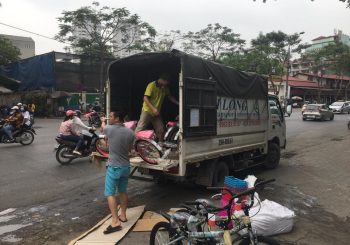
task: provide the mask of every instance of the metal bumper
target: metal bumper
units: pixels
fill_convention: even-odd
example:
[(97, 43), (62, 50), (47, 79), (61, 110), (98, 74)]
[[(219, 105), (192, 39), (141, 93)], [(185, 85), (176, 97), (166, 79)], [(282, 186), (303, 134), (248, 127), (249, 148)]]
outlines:
[(163, 159), (159, 159), (157, 162), (157, 164), (150, 164), (146, 162), (140, 157), (134, 157), (130, 159), (130, 164), (134, 167), (136, 167), (150, 169), (162, 171), (166, 171), (173, 167), (177, 166), (179, 164), (179, 160)]

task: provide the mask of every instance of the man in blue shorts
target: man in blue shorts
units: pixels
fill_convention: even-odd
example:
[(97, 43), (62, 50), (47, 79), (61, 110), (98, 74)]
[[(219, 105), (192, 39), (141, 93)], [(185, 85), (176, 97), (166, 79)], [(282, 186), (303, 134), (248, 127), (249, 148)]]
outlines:
[[(127, 222), (126, 211), (127, 207), (128, 197), (126, 192), (128, 183), (128, 179), (130, 171), (130, 164), (128, 154), (132, 147), (135, 138), (134, 133), (131, 129), (126, 128), (123, 123), (124, 121), (125, 113), (117, 111), (112, 111), (109, 115), (109, 125), (106, 125), (106, 118), (102, 118), (102, 123), (101, 127), (105, 136), (105, 137), (109, 144), (109, 158), (106, 165), (105, 190), (104, 194), (107, 198), (108, 203), (112, 216), (112, 222), (103, 233), (107, 234), (118, 231), (122, 229), (121, 222)], [(118, 217), (118, 200), (119, 198), (121, 212)]]

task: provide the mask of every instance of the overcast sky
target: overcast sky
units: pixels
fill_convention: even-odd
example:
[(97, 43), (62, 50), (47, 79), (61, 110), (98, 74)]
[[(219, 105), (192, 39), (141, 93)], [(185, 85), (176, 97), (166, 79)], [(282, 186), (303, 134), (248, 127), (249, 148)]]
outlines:
[[(251, 0), (99, 0), (101, 6), (107, 6), (116, 8), (125, 7), (140, 16), (142, 20), (147, 22), (158, 31), (180, 30), (183, 32), (200, 30), (210, 23), (219, 23), (224, 26), (230, 27), (235, 33), (239, 33), (243, 39), (248, 41), (254, 38), (261, 32), (265, 33), (280, 30), (288, 34), (304, 31), (303, 41), (310, 43), (312, 39), (321, 36), (333, 35), (335, 29), (341, 30), (346, 34), (350, 35), (350, 9), (346, 8), (346, 4), (336, 0), (292, 0), (268, 0), (265, 4), (260, 0), (255, 1)], [(0, 7), (0, 22), (51, 37), (58, 33), (58, 18), (64, 10), (75, 10), (80, 7), (90, 5), (94, 1), (84, 0), (0, 0), (2, 7)], [(63, 51), (64, 44), (5, 26), (0, 24), (0, 33), (6, 34), (32, 37), (35, 41), (36, 47), (36, 55), (52, 51)]]

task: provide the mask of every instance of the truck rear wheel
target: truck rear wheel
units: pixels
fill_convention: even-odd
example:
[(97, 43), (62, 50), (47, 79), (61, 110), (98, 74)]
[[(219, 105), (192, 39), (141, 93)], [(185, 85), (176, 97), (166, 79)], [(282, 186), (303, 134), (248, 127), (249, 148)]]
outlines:
[(225, 161), (219, 161), (214, 168), (214, 170), (212, 182), (212, 186), (215, 187), (222, 187), (224, 184), (224, 178), (229, 175), (229, 168)]
[(268, 152), (267, 156), (265, 160), (264, 166), (269, 169), (273, 169), (277, 167), (279, 165), (280, 157), (280, 148), (278, 144), (271, 142), (270, 142), (268, 146)]

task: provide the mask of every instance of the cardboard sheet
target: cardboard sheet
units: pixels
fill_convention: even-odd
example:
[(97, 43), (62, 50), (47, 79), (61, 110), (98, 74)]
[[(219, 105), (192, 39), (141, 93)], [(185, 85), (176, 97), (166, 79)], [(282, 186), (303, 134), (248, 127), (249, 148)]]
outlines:
[[(151, 231), (155, 224), (159, 223), (160, 222), (168, 222), (168, 220), (166, 219), (160, 214), (154, 212), (148, 211), (146, 211), (142, 217), (142, 218), (138, 220), (134, 228), (133, 227), (133, 232), (144, 232)], [(168, 213), (170, 213), (168, 214), (174, 213), (180, 209), (181, 208), (171, 208)]]
[(151, 231), (154, 225), (160, 222), (165, 221), (163, 222), (168, 222), (163, 216), (157, 213), (152, 212), (150, 211), (146, 211), (142, 218), (138, 220), (134, 228), (133, 227), (133, 232), (140, 232)]
[(127, 209), (127, 214), (128, 222), (122, 224), (123, 229), (120, 231), (112, 233), (107, 235), (103, 234), (103, 232), (111, 223), (111, 215), (108, 215), (92, 228), (77, 238), (71, 241), (68, 245), (93, 245), (91, 244), (98, 245), (114, 245), (123, 238), (134, 225), (141, 216), (144, 211), (145, 207), (143, 204), (143, 206), (139, 206)]

